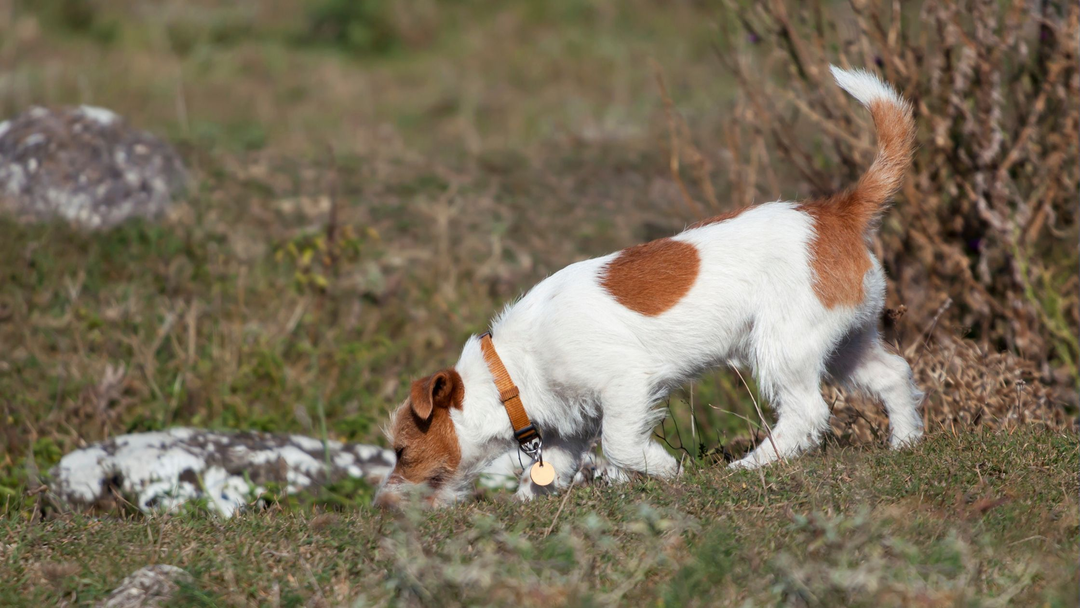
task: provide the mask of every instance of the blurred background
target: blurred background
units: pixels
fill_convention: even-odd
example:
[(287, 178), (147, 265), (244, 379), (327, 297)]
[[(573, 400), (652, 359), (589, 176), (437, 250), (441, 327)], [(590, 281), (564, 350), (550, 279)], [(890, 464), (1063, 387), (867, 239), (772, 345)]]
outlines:
[[(414, 375), (453, 363), (464, 338), (481, 331), (504, 304), (565, 264), (673, 233), (709, 214), (765, 201), (815, 196), (849, 185), (869, 165), (875, 146), (869, 117), (830, 82), (827, 64), (872, 69), (914, 101), (920, 131), (916, 164), (874, 244), (891, 280), (885, 330), (929, 394), (925, 412), (930, 431), (1032, 422), (1059, 427), (1075, 423), (1078, 341), (1078, 5), (1053, 1), (809, 2), (551, 0), (519, 3), (483, 0), (0, 0), (0, 121), (0, 161), (12, 163), (36, 125), (30, 108), (103, 107), (176, 154), (186, 176), (161, 204), (131, 220), (87, 227), (76, 212), (51, 221), (41, 209), (28, 213), (11, 170), (0, 178), (0, 346), (0, 492), (22, 492), (21, 464), (29, 455), (43, 471), (67, 451), (116, 434), (178, 425), (297, 432), (381, 444), (380, 427)], [(673, 416), (658, 433), (695, 456), (734, 450), (756, 431), (755, 390), (730, 371), (717, 371), (670, 398)], [(826, 389), (836, 417), (828, 445), (879, 444), (888, 433), (878, 406)], [(86, 133), (78, 120), (50, 119), (54, 127)]]

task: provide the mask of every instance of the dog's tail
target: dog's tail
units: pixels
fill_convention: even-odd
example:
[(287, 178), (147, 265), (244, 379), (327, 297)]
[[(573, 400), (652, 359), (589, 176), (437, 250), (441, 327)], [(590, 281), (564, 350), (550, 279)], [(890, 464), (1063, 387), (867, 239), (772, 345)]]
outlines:
[(870, 226), (896, 192), (900, 189), (904, 175), (912, 159), (915, 135), (915, 126), (911, 106), (890, 86), (872, 74), (862, 70), (846, 71), (831, 65), (831, 71), (837, 84), (869, 109), (873, 119), (878, 142), (878, 154), (868, 170), (859, 180), (854, 188), (835, 200), (838, 204), (844, 207), (844, 216), (866, 228)]

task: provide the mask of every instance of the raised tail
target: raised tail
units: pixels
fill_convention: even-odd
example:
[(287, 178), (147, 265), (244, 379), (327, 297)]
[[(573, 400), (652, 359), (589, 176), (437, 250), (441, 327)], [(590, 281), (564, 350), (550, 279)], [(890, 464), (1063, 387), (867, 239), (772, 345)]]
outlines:
[(859, 180), (854, 189), (837, 199), (837, 203), (845, 207), (844, 214), (852, 221), (861, 223), (865, 231), (901, 186), (904, 175), (912, 159), (915, 135), (915, 126), (911, 106), (890, 86), (871, 73), (861, 70), (847, 71), (831, 65), (831, 71), (837, 84), (869, 109), (874, 121), (878, 144), (877, 156), (867, 171)]

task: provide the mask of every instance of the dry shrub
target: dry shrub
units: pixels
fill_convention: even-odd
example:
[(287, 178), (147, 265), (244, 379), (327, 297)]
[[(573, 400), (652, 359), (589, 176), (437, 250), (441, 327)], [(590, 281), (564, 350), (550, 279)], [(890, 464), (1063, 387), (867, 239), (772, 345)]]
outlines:
[[(961, 330), (975, 343), (940, 342), (920, 360), (916, 370), (927, 387), (949, 378), (940, 389), (934, 419), (978, 414), (978, 404), (960, 403), (985, 393), (988, 413), (1001, 416), (1005, 402), (1015, 401), (1015, 387), (1003, 385), (1022, 373), (1055, 389), (1054, 395), (1038, 398), (1074, 404), (1078, 357), (1077, 198), (1080, 71), (1077, 56), (1080, 7), (1076, 3), (975, 0), (948, 0), (920, 3), (852, 1), (850, 6), (823, 2), (785, 3), (779, 0), (751, 3), (727, 0), (721, 20), (729, 29), (728, 44), (716, 52), (737, 83), (738, 95), (726, 131), (724, 155), (734, 206), (784, 198), (818, 196), (850, 185), (870, 163), (876, 149), (869, 115), (831, 82), (827, 64), (875, 69), (914, 103), (920, 129), (915, 163), (873, 246), (889, 273), (891, 302), (907, 306), (906, 327), (925, 332), (943, 301), (955, 302), (935, 326), (934, 338)], [(999, 378), (972, 378), (958, 372), (966, 362), (978, 375), (1000, 369)]]

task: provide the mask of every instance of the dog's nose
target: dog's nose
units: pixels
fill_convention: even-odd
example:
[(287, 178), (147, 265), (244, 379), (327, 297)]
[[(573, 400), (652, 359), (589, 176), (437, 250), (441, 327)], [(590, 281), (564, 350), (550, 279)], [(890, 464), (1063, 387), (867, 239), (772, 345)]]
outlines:
[(399, 494), (383, 490), (377, 493), (373, 501), (373, 505), (379, 508), (386, 509), (395, 509), (400, 506), (401, 498)]

